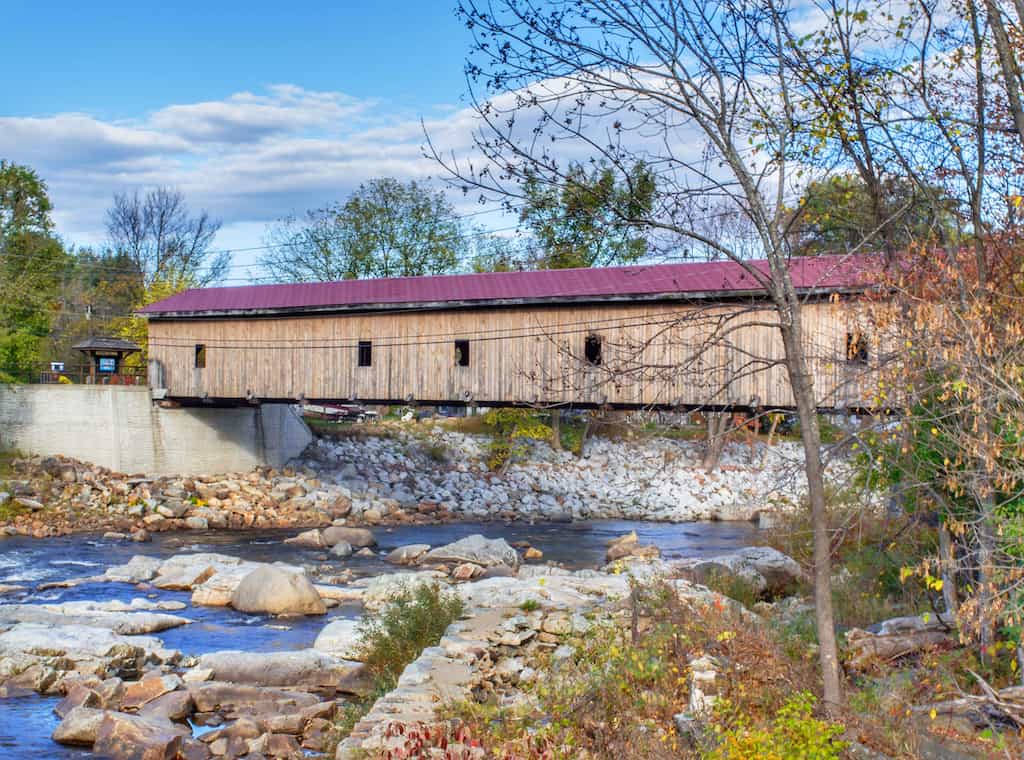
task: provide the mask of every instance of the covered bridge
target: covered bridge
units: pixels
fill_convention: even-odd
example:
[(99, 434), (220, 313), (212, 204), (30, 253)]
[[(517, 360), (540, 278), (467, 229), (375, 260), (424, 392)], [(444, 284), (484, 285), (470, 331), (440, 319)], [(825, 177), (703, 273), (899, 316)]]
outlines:
[[(198, 289), (186, 291), (149, 306), (141, 312), (149, 319), (149, 375), (151, 385), (169, 398), (213, 402), (280, 401), (509, 405), (713, 408), (732, 406), (793, 407), (774, 312), (758, 282), (743, 267), (731, 261), (494, 273)], [(825, 256), (792, 260), (792, 277), (807, 304), (803, 314), (821, 408), (851, 408), (865, 406), (863, 376), (873, 357), (859, 296), (871, 285), (865, 258)], [(765, 262), (750, 262), (764, 271)]]

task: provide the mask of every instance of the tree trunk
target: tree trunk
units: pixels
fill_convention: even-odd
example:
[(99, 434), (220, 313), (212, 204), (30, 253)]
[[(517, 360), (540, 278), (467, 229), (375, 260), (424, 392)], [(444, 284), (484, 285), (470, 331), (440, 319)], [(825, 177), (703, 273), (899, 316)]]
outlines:
[(550, 414), (552, 435), (551, 438), (551, 445), (554, 450), (558, 451), (562, 451), (561, 434), (561, 411), (558, 409), (552, 409)]
[(956, 566), (952, 538), (945, 522), (941, 522), (939, 528), (939, 542), (941, 577), (943, 585), (942, 592), (947, 614), (956, 615), (959, 610), (959, 606), (955, 570)]
[(798, 414), (805, 457), (805, 470), (812, 523), (814, 567), (813, 576), (816, 625), (819, 642), (819, 658), (823, 681), (823, 697), (826, 710), (834, 712), (840, 706), (842, 701), (838, 652), (835, 630), (831, 585), (831, 553), (820, 435), (812, 378), (808, 369), (804, 352), (798, 307), (789, 306), (789, 314), (782, 314), (781, 330), (786, 352), (786, 365)]
[(978, 617), (979, 655), (982, 663), (988, 664), (991, 660), (992, 648), (995, 642), (995, 628), (991, 610), (994, 580), (993, 571), (995, 539), (986, 505), (986, 512), (980, 522), (978, 533)]
[(703, 469), (709, 472), (717, 469), (725, 443), (725, 434), (728, 426), (729, 414), (725, 412), (719, 413), (707, 413), (707, 445), (702, 464)]

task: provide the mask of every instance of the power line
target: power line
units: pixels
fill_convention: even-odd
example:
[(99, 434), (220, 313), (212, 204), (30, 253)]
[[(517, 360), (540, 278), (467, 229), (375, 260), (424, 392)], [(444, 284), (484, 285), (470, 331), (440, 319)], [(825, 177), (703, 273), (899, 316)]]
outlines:
[[(664, 315), (671, 318), (652, 319), (648, 316), (628, 318), (616, 317), (603, 320), (588, 320), (560, 325), (548, 325), (559, 329), (544, 329), (540, 326), (527, 328), (510, 328), (502, 334), (473, 333), (472, 340), (485, 342), (580, 334), (594, 332), (595, 325), (617, 322), (613, 327), (623, 328), (652, 327), (681, 324), (681, 320), (674, 317), (694, 312), (681, 310)], [(245, 339), (237, 339), (230, 341), (193, 337), (189, 338), (158, 338), (149, 340), (149, 345), (166, 348), (191, 348), (198, 344), (214, 348), (234, 350), (325, 350), (358, 348), (360, 341), (351, 342), (345, 338), (344, 342), (328, 341), (312, 343), (308, 339), (283, 341), (268, 345)], [(443, 339), (436, 338), (441, 332), (413, 339), (402, 339), (396, 336), (372, 341), (374, 348), (393, 348), (447, 344), (456, 338), (464, 338), (467, 333), (447, 333)], [(725, 323), (736, 317), (735, 313), (724, 319)], [(430, 340), (419, 340), (427, 336)], [(533, 332), (520, 332), (529, 329)], [(713, 318), (709, 322), (719, 321)]]

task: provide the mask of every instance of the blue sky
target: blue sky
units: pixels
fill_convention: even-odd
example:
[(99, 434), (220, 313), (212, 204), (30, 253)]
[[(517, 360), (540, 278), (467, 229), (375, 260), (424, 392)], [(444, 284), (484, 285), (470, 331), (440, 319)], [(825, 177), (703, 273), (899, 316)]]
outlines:
[(272, 83), (292, 83), (316, 91), (339, 90), (358, 98), (384, 97), (416, 108), (455, 102), (463, 88), (462, 64), (469, 37), (453, 13), (454, 0), (390, 0), (386, 2), (287, 2), (207, 0), (165, 3), (112, 0), (88, 3), (55, 0), (42, 4), (35, 0), (5, 0), (0, 15), (5, 32), (0, 61), (5, 72), (18, 72), (18, 77), (5, 77), (8, 84), (3, 100), (5, 115), (27, 116), (78, 110), (109, 118), (128, 118), (175, 103), (217, 99)]
[(113, 193), (161, 184), (180, 187), (195, 207), (204, 207), (225, 222), (217, 247), (259, 246), (268, 221), (344, 197), (361, 182), (376, 176), (429, 179), (439, 170), (422, 156), (422, 118), (440, 143), (456, 152), (469, 148), (474, 121), (466, 105), (462, 68), (470, 37), (453, 13), (454, 0), (367, 2), (155, 2), (5, 0), (0, 7), (0, 68), (5, 74), (0, 105), (0, 157), (35, 167), (49, 184), (60, 231), (71, 242), (93, 245), (102, 241), (103, 213)]

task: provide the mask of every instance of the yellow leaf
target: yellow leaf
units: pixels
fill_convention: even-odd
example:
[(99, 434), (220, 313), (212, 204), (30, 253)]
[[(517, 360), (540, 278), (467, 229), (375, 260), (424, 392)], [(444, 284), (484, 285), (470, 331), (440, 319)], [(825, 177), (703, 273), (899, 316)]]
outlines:
[(931, 720), (935, 720), (937, 716), (937, 712), (935, 708), (932, 708), (929, 713), (929, 716)]

